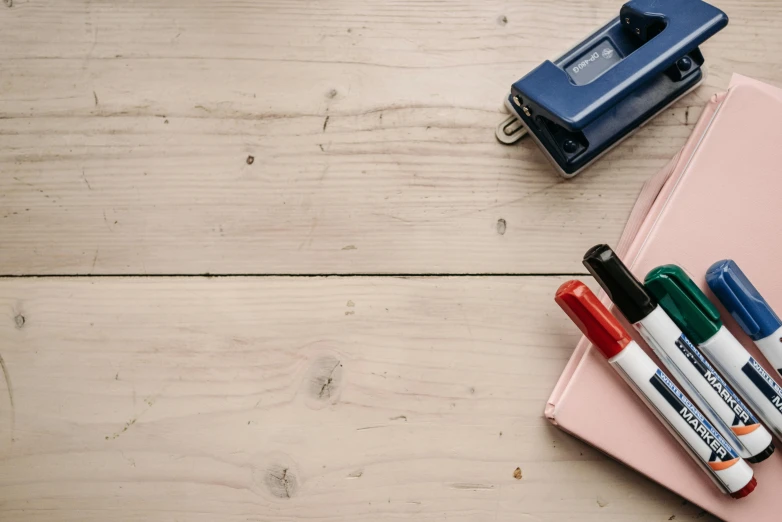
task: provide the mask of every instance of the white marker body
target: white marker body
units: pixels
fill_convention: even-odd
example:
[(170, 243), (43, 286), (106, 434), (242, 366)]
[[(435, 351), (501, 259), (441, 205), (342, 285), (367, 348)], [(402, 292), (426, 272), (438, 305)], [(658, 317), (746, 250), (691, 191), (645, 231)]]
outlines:
[(743, 458), (751, 458), (764, 452), (772, 442), (771, 434), (765, 429), (706, 359), (684, 335), (679, 328), (659, 305), (652, 313), (634, 325), (644, 339), (652, 348), (667, 369), (672, 374), (698, 407), (739, 453)]
[(754, 341), (761, 352), (778, 373), (782, 374), (782, 326), (772, 334), (762, 339)]
[(709, 358), (750, 405), (763, 422), (778, 438), (782, 439), (782, 388), (762, 367), (724, 326), (716, 334), (700, 345)]
[(749, 465), (740, 457), (736, 451), (710, 424), (697, 409), (676, 387), (667, 375), (666, 376), (636, 342), (631, 342), (618, 354), (608, 361), (647, 405), (723, 492), (733, 493), (740, 490), (750, 482), (753, 476), (753, 472)]

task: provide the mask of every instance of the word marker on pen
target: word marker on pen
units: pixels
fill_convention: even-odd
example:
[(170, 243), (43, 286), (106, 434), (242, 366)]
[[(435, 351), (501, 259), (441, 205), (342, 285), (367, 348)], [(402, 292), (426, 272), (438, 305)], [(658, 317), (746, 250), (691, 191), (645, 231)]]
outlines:
[(647, 286), (678, 325), (690, 336), (725, 377), (739, 392), (769, 429), (782, 439), (782, 388), (762, 367), (727, 329), (722, 323), (717, 309), (681, 268), (675, 265), (666, 265), (652, 270), (646, 277)]
[(749, 463), (757, 463), (766, 459), (775, 451), (771, 435), (760, 423), (718, 373), (695, 347), (642, 283), (638, 281), (608, 245), (598, 245), (584, 255), (584, 264), (607, 293), (619, 310), (655, 352), (665, 366), (697, 405)]
[(722, 304), (737, 322), (742, 329), (752, 340), (778, 373), (782, 374), (782, 321), (734, 261), (730, 260), (724, 260), (716, 263), (709, 268), (706, 278), (709, 287)]
[(671, 380), (632, 339), (589, 288), (579, 281), (573, 280), (563, 284), (556, 293), (555, 300), (585, 335), (608, 360), (609, 364), (615, 369), (720, 489), (735, 498), (745, 497), (755, 489), (757, 482), (750, 467), (678, 389)]

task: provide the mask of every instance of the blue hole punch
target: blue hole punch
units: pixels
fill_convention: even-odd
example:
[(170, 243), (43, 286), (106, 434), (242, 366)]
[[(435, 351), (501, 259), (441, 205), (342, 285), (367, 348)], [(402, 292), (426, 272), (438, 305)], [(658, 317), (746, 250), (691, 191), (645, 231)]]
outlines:
[(619, 16), (587, 38), (554, 62), (546, 61), (513, 84), (505, 104), (511, 115), (496, 128), (497, 139), (506, 144), (514, 143), (529, 133), (563, 178), (573, 177), (661, 111), (696, 87), (704, 79), (703, 56), (698, 46), (728, 24), (728, 17), (724, 12), (700, 0), (632, 0), (622, 6)]

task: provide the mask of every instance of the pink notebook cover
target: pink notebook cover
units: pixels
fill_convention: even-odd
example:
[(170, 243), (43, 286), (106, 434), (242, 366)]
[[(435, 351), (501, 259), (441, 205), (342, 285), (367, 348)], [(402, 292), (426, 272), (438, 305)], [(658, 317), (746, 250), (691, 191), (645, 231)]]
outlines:
[[(727, 93), (714, 96), (708, 103), (689, 140), (677, 156), (644, 186), (619, 244), (613, 246), (640, 280), (655, 266), (674, 262), (685, 268), (716, 304), (705, 283), (705, 272), (713, 262), (726, 258), (734, 258), (775, 309), (782, 313), (782, 289), (779, 261), (782, 257), (782, 211), (779, 196), (782, 191), (782, 129), (782, 90), (744, 77), (735, 76)], [(782, 442), (776, 440), (777, 450), (768, 460), (753, 466), (759, 487), (748, 497), (739, 501), (722, 494), (589, 343), (582, 338), (553, 392), (544, 412), (551, 422), (626, 464), (706, 510), (728, 521), (782, 521), (780, 494), (782, 490)], [(759, 361), (767, 362), (720, 306), (724, 322)], [(764, 364), (773, 376), (773, 367)]]

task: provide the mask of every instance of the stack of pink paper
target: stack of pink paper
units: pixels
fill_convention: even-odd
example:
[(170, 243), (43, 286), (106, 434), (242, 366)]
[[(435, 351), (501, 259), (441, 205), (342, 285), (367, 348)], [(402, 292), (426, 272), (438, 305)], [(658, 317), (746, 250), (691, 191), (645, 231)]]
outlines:
[[(659, 173), (645, 185), (616, 250), (641, 281), (650, 269), (662, 264), (675, 263), (685, 268), (716, 305), (717, 301), (704, 283), (706, 270), (713, 262), (727, 258), (735, 259), (775, 310), (782, 310), (782, 207), (782, 90), (736, 75), (727, 93), (712, 97), (682, 151)], [(759, 487), (748, 497), (739, 501), (722, 494), (587, 341), (582, 338), (550, 398), (544, 413), (555, 425), (593, 445), (706, 510), (726, 520), (762, 522), (781, 520), (778, 488), (782, 487), (782, 441), (776, 441), (777, 451), (770, 458), (754, 467)], [(774, 370), (722, 308), (724, 322), (754, 356), (774, 375)]]

